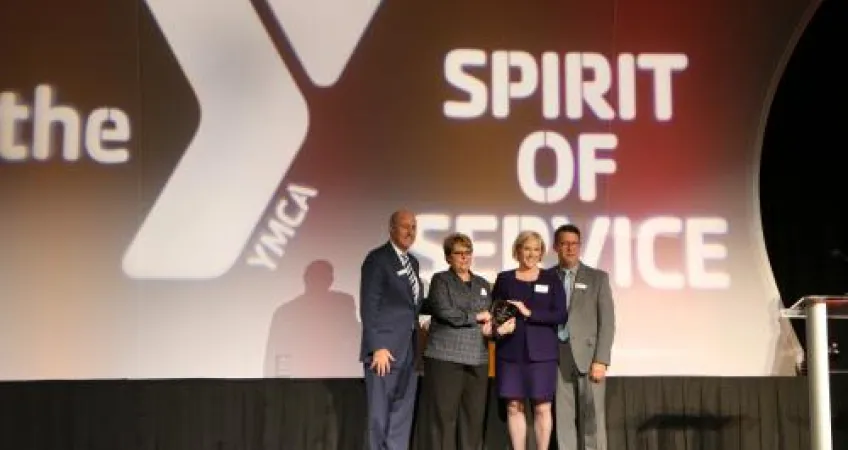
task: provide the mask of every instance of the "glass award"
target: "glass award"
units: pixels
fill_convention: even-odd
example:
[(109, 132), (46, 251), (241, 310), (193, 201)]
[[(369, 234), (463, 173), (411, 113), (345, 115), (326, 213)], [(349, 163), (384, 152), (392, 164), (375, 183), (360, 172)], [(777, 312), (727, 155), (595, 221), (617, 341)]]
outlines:
[(494, 325), (498, 327), (510, 319), (519, 315), (519, 311), (517, 307), (505, 300), (497, 300), (493, 303), (491, 312), (493, 319)]

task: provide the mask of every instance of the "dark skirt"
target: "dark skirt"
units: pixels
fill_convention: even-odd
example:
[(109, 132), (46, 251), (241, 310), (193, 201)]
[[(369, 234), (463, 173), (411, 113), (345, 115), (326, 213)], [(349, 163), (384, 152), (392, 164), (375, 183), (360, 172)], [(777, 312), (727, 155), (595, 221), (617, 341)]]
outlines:
[(507, 399), (530, 399), (541, 402), (549, 402), (553, 400), (556, 389), (558, 364), (556, 360), (535, 362), (525, 359), (521, 361), (505, 361), (496, 359), (496, 382), (498, 387), (499, 397)]

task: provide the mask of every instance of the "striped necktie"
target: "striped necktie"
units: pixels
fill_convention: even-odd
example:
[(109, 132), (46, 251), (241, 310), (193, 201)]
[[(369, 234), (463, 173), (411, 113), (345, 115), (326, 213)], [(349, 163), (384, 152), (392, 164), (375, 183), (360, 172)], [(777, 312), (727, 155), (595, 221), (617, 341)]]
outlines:
[(417, 303), (419, 294), (419, 289), (418, 280), (414, 272), (409, 259), (406, 253), (402, 253), (400, 256), (402, 263), (404, 269), (411, 287), (414, 301)]

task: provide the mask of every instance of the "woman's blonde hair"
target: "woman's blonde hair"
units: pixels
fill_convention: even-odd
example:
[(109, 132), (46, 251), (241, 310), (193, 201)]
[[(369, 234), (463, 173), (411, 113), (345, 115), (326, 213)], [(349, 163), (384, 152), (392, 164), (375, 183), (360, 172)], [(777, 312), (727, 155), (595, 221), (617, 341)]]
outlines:
[(530, 239), (536, 239), (540, 244), (541, 256), (544, 256), (546, 253), (546, 245), (544, 240), (540, 234), (535, 231), (528, 230), (520, 232), (514, 241), (512, 251), (512, 255), (515, 260), (519, 260), (518, 255), (519, 251), (526, 241)]

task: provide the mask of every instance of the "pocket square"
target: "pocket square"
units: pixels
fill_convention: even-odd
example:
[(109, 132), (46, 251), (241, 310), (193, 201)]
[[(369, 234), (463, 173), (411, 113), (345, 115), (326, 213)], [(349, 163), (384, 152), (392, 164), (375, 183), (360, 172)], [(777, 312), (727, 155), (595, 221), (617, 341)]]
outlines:
[(574, 288), (583, 290), (587, 289), (587, 285), (583, 283), (575, 283)]

